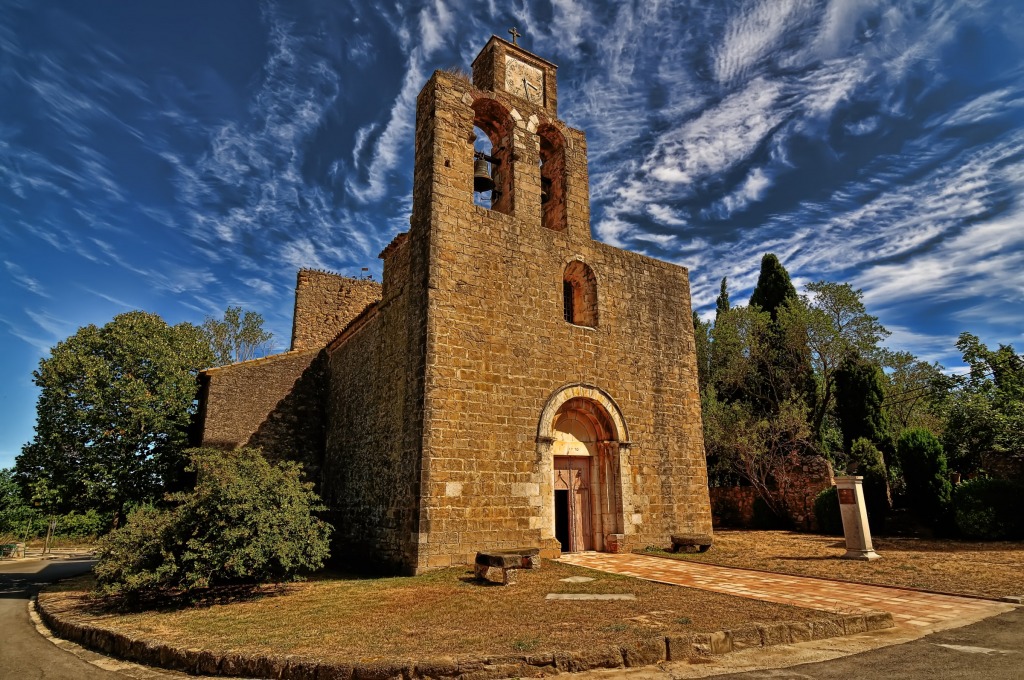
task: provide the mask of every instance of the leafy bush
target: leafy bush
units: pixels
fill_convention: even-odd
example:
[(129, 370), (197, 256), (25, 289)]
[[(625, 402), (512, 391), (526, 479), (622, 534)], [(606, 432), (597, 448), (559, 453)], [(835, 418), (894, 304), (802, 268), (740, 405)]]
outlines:
[(814, 511), (820, 533), (831, 535), (843, 535), (843, 529), (841, 511), (839, 505), (837, 488), (833, 486), (820, 492), (815, 498), (814, 505)]
[(94, 509), (90, 509), (83, 513), (72, 511), (62, 516), (57, 517), (55, 535), (60, 537), (77, 538), (94, 538), (102, 535), (111, 529), (112, 517), (110, 513), (101, 513)]
[(948, 476), (947, 462), (940, 442), (930, 431), (922, 429), (911, 429), (902, 434), (897, 446), (897, 454), (904, 476), (908, 506), (922, 519), (927, 519), (938, 526), (947, 518), (952, 489)]
[(124, 527), (110, 533), (101, 543), (96, 573), (100, 591), (106, 594), (126, 594), (135, 597), (148, 591), (189, 592), (223, 584), (268, 582), (297, 579), (300, 571), (320, 568), (328, 555), (329, 525), (313, 516), (313, 512), (323, 509), (310, 484), (301, 482), (299, 465), (290, 461), (271, 465), (257, 449), (242, 449), (228, 452), (195, 448), (188, 452), (196, 479), (194, 490), (168, 496), (170, 507), (161, 510), (143, 506), (132, 513)]
[(954, 513), (956, 526), (961, 535), (966, 538), (986, 540), (1000, 540), (1024, 538), (1024, 484), (1008, 480), (979, 478), (967, 481), (957, 487), (953, 496)]
[(855, 473), (864, 477), (863, 486), (866, 508), (871, 529), (876, 532), (880, 532), (884, 530), (886, 518), (891, 508), (887, 472), (882, 453), (871, 441), (865, 438), (859, 438), (852, 443), (850, 453), (851, 464), (856, 466)]

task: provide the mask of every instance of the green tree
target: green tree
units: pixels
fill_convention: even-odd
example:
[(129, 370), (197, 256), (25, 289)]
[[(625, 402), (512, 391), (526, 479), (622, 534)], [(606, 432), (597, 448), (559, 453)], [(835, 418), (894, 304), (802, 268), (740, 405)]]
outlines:
[(157, 315), (136, 311), (119, 315), (103, 327), (88, 325), (54, 347), (32, 375), (40, 391), (35, 436), (16, 459), (16, 474), (23, 489), (42, 488), (55, 495), (54, 511), (96, 509), (121, 515), (129, 504), (152, 501), (174, 486), (184, 466), (183, 451), (194, 406), (197, 371), (210, 365), (214, 357), (200, 328), (188, 323), (169, 326)]
[(784, 401), (799, 397), (811, 408), (814, 404), (815, 391), (814, 378), (806, 338), (799, 333), (793, 333), (784, 320), (785, 310), (798, 305), (800, 300), (786, 270), (774, 254), (768, 253), (763, 256), (758, 280), (750, 299), (750, 306), (768, 314), (770, 321), (765, 334), (759, 338), (760, 345), (755, 360), (755, 368), (748, 391), (755, 406), (763, 413), (776, 413)]
[(947, 401), (943, 441), (952, 462), (961, 473), (983, 470), (989, 473), (1008, 476), (1021, 475), (1024, 470), (1024, 358), (1008, 345), (1000, 345), (997, 350), (991, 350), (973, 334), (962, 333), (956, 344), (969, 368), (968, 375), (953, 379), (953, 388)]
[(904, 431), (897, 444), (897, 455), (906, 485), (906, 493), (909, 506), (923, 520), (938, 524), (947, 518), (952, 489), (948, 476), (947, 460), (941, 443), (930, 431), (920, 429)]
[(730, 307), (729, 295), (727, 288), (727, 277), (723, 277), (720, 284), (720, 291), (719, 295), (716, 299), (716, 321), (723, 314), (729, 311)]
[(264, 319), (260, 314), (249, 311), (243, 312), (242, 308), (227, 306), (222, 320), (208, 316), (204, 321), (202, 327), (208, 338), (215, 357), (216, 366), (249, 360), (267, 354), (272, 334), (263, 330)]
[(779, 325), (792, 348), (807, 346), (816, 383), (816, 394), (811, 421), (813, 430), (818, 438), (827, 415), (834, 406), (836, 373), (843, 361), (852, 356), (870, 359), (878, 354), (880, 340), (889, 334), (874, 316), (868, 314), (862, 300), (862, 291), (853, 289), (850, 285), (819, 281), (807, 285), (808, 294), (800, 298), (798, 302), (785, 304), (779, 311)]
[(864, 360), (854, 354), (849, 354), (841, 364), (835, 373), (836, 391), (836, 412), (842, 429), (844, 450), (850, 452), (854, 441), (863, 438), (883, 451), (891, 449), (888, 425), (883, 407), (885, 388), (883, 373), (878, 365)]
[(319, 569), (328, 556), (331, 527), (313, 514), (323, 509), (310, 483), (301, 482), (299, 464), (289, 461), (270, 464), (257, 449), (220, 450), (194, 449), (188, 453), (196, 480), (193, 490), (170, 495), (168, 508), (160, 509), (144, 506), (133, 512), (125, 526), (108, 534), (101, 544), (95, 573), (101, 593), (122, 594), (136, 598), (155, 591), (192, 592), (223, 584), (273, 582), (297, 579), (301, 571)]
[(797, 293), (790, 279), (788, 272), (774, 254), (766, 253), (762, 258), (759, 277), (751, 296), (749, 304), (769, 313), (771, 319), (775, 322), (779, 310), (785, 302), (798, 299)]
[(885, 382), (885, 392), (883, 407), (894, 437), (898, 438), (903, 431), (913, 428), (925, 428), (937, 434), (943, 430), (941, 411), (938, 407), (949, 390), (948, 381), (939, 364), (930, 364), (917, 358), (909, 352), (882, 350), (881, 355), (883, 365), (888, 369), (883, 375)]

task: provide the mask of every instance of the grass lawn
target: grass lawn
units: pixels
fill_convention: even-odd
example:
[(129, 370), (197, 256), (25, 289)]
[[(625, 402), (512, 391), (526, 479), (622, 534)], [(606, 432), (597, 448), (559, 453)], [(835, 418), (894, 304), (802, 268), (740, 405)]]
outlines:
[(1024, 542), (973, 542), (954, 540), (908, 538), (873, 538), (874, 549), (883, 557), (871, 563), (840, 559), (846, 548), (842, 537), (779, 531), (716, 530), (713, 547), (706, 553), (682, 553), (670, 556), (695, 561), (793, 574), (989, 597), (1024, 594)]
[[(821, 617), (821, 612), (644, 581), (602, 573), (546, 560), (540, 570), (520, 571), (518, 584), (506, 587), (474, 583), (469, 567), (452, 568), (415, 577), (364, 579), (340, 575), (323, 576), (307, 582), (267, 588), (259, 598), (185, 609), (124, 613), (108, 611), (89, 592), (93, 582), (87, 577), (63, 583), (38, 596), (54, 608), (81, 620), (130, 635), (182, 646), (229, 652), (296, 654), (332, 661), (367, 661), (398, 658), (423, 659), (464, 654), (499, 654), (588, 649), (603, 644), (625, 644), (657, 634), (715, 631), (753, 622), (796, 621)], [(545, 600), (547, 593), (632, 593), (635, 601), (585, 601)], [(586, 583), (565, 583), (560, 579), (582, 575), (596, 579)]]

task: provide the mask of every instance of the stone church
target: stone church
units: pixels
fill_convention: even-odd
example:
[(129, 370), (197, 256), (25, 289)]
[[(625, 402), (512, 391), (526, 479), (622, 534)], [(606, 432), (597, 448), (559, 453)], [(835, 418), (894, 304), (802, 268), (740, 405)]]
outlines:
[(586, 136), (557, 119), (556, 66), (512, 43), (493, 36), (472, 64), (472, 78), (454, 72), (436, 71), (417, 98), (413, 208), (410, 227), (383, 250), (383, 284), (304, 269), (298, 273), (291, 350), (282, 354), (207, 370), (200, 377), (199, 444), (218, 447), (261, 446), (269, 457), (299, 459), (328, 507), (327, 519), (335, 526), (333, 557), (403, 574), (471, 562), (478, 550), (537, 546), (549, 558), (567, 551), (624, 551), (650, 545), (668, 547), (672, 533), (711, 534), (711, 525), (687, 269), (597, 242), (591, 237)]

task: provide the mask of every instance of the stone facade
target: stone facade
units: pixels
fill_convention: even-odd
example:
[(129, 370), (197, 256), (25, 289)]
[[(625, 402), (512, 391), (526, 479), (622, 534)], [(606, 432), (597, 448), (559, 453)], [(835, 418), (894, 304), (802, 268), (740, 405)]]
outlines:
[[(563, 550), (622, 550), (649, 545), (669, 546), (671, 533), (711, 533), (711, 525), (687, 273), (684, 268), (596, 242), (591, 237), (585, 136), (556, 118), (555, 66), (494, 36), (474, 63), (473, 82), (449, 72), (437, 71), (418, 96), (413, 209), (409, 233), (400, 234), (382, 253), (385, 276), (379, 300), (352, 317), (357, 294), (305, 293), (300, 273), (293, 352), (302, 354), (325, 342), (322, 382), (306, 381), (323, 389), (322, 425), (295, 427), (294, 408), (280, 415), (270, 449), (302, 449), (322, 434), (323, 452), (313, 465), (336, 532), (334, 556), (352, 555), (391, 571), (410, 573), (472, 561), (477, 551), (532, 546), (553, 557)], [(489, 208), (473, 204), (474, 126), (489, 136), (495, 191)], [(249, 431), (259, 416), (237, 423), (213, 402), (205, 407), (206, 433)], [(306, 279), (312, 291), (334, 291), (336, 277), (321, 273)], [(347, 319), (347, 326), (328, 342), (315, 325)], [(306, 436), (301, 447), (288, 442), (288, 431)], [(203, 378), (217, 383), (217, 368)]]

